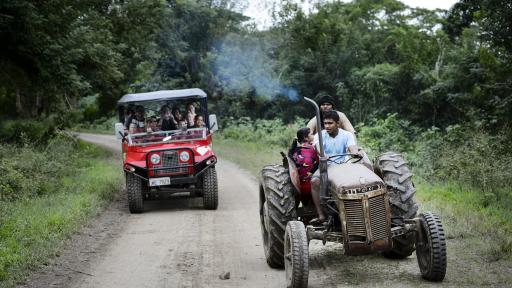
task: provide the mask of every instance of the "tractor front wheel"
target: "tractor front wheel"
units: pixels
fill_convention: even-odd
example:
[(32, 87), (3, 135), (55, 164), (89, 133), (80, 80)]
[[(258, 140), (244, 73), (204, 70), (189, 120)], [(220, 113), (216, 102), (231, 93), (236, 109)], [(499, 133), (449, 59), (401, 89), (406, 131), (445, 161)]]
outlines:
[(421, 226), (417, 228), (422, 230), (418, 232), (416, 242), (416, 254), (420, 270), (423, 278), (430, 281), (441, 281), (444, 279), (446, 272), (447, 261), (445, 235), (443, 227), (439, 216), (431, 213), (423, 213), (419, 215)]
[(308, 285), (309, 263), (308, 240), (306, 230), (303, 223), (299, 221), (289, 221), (286, 227), (284, 249), (284, 255), (286, 279), (288, 288), (306, 288)]

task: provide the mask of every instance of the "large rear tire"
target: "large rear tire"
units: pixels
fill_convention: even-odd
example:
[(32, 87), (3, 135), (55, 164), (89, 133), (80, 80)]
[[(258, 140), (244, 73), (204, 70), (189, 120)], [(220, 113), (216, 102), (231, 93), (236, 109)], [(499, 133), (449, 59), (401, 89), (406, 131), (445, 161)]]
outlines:
[(126, 187), (128, 199), (129, 209), (130, 213), (142, 213), (144, 209), (144, 204), (143, 193), (148, 190), (145, 184), (141, 178), (131, 173), (125, 173), (126, 183)]
[(296, 220), (297, 216), (294, 189), (287, 169), (280, 165), (269, 165), (262, 168), (262, 181), (260, 187), (260, 221), (266, 259), (269, 266), (273, 268), (284, 268), (284, 240), (286, 225), (290, 220)]
[(218, 206), (218, 189), (217, 176), (216, 172), (215, 167), (209, 167), (205, 172), (202, 177), (203, 197), (203, 205), (205, 209), (216, 210)]
[[(378, 157), (375, 164), (375, 172), (383, 179), (387, 186), (391, 188), (389, 194), (392, 214), (392, 218), (393, 223), (399, 225), (405, 219), (410, 219), (415, 218), (419, 207), (414, 198), (416, 190), (412, 181), (412, 174), (404, 157), (400, 154), (392, 152), (386, 152)], [(395, 259), (403, 259), (411, 255), (415, 249), (415, 237), (413, 233), (410, 233), (393, 238), (393, 250), (383, 253), (384, 257)]]
[(308, 241), (306, 231), (303, 223), (299, 221), (291, 221), (287, 223), (285, 235), (284, 255), (286, 279), (287, 279), (287, 288), (305, 288), (308, 286), (309, 260)]
[(421, 239), (418, 235), (416, 245), (417, 249), (416, 253), (419, 267), (423, 278), (430, 281), (441, 281), (445, 278), (447, 263), (445, 233), (440, 218), (436, 215), (429, 212), (420, 214), (421, 227), (418, 229), (422, 229), (421, 233), (416, 234), (422, 236)]

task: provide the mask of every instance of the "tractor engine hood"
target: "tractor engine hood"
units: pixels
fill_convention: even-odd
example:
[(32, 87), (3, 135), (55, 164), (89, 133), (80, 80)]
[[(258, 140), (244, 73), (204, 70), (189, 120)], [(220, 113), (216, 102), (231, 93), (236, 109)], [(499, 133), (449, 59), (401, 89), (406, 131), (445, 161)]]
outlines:
[(335, 165), (330, 165), (328, 168), (328, 188), (331, 192), (339, 195), (346, 194), (350, 194), (363, 193), (384, 188), (385, 186), (381, 178), (362, 164), (358, 164), (346, 163), (347, 164)]

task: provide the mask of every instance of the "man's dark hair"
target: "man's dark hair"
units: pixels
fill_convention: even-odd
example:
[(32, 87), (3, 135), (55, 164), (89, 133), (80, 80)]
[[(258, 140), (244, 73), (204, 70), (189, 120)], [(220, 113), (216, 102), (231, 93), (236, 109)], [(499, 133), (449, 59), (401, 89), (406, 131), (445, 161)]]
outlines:
[(331, 111), (324, 111), (322, 114), (323, 116), (323, 120), (330, 119), (334, 120), (335, 122), (339, 122), (340, 118), (337, 112), (333, 110), (329, 110)]
[(324, 91), (320, 92), (316, 95), (316, 99), (318, 99), (317, 103), (319, 106), (323, 104), (328, 103), (332, 105), (333, 107), (335, 106), (334, 99), (326, 92), (322, 92)]

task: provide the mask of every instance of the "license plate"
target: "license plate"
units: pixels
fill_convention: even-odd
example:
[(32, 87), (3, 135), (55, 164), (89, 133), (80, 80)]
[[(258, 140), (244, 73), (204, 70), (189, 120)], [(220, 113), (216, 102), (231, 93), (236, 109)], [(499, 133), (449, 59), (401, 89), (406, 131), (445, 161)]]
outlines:
[(156, 186), (169, 185), (171, 183), (170, 178), (171, 177), (162, 177), (160, 178), (150, 178), (149, 181), (149, 186)]

